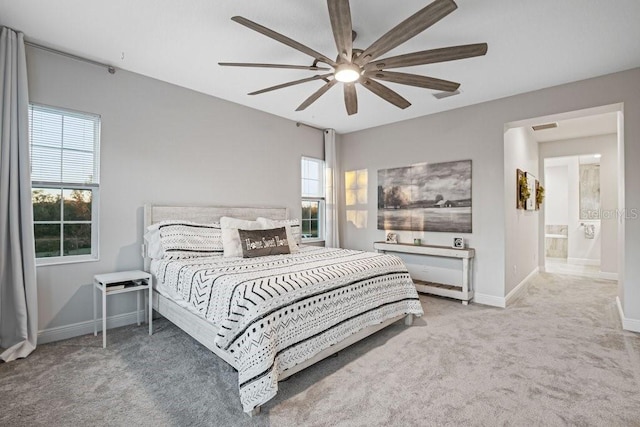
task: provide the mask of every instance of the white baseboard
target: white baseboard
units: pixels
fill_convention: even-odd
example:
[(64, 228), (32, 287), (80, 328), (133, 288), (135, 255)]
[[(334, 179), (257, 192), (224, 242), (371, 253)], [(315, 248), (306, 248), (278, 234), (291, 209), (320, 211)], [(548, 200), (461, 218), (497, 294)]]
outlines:
[(634, 319), (629, 319), (624, 316), (624, 312), (619, 298), (617, 295), (616, 300), (618, 310), (622, 324), (623, 329), (629, 331), (636, 332), (640, 332), (640, 320)]
[(599, 266), (601, 263), (600, 259), (592, 259), (572, 258), (567, 258), (567, 264), (580, 265), (595, 266)]
[(505, 306), (507, 306), (511, 303), (522, 293), (527, 289), (531, 279), (539, 272), (539, 267), (537, 267), (526, 276), (517, 286), (508, 293), (505, 299)]
[(611, 280), (616, 281), (618, 280), (618, 274), (616, 273), (610, 272), (606, 272), (600, 271), (599, 274), (599, 278), (607, 280)]
[(505, 302), (505, 298), (482, 294), (474, 291), (473, 303), (485, 305), (502, 308), (506, 308)]
[[(42, 330), (38, 332), (38, 344), (42, 344), (71, 338), (92, 333), (94, 330), (94, 324), (93, 320), (56, 327)], [(137, 312), (126, 313), (107, 317), (107, 329), (119, 327), (137, 323)], [(145, 310), (140, 310), (140, 319), (145, 320)], [(98, 331), (102, 331), (102, 321), (98, 318)]]
[(476, 292), (474, 294), (473, 302), (479, 304), (502, 308), (505, 308), (523, 292), (527, 289), (530, 279), (538, 273), (541, 267), (536, 267), (533, 271), (526, 276), (506, 297), (500, 297), (483, 294)]

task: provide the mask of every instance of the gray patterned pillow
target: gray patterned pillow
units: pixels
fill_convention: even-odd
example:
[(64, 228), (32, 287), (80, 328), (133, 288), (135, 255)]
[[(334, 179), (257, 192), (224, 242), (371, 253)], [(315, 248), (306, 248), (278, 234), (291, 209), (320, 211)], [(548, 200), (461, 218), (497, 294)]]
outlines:
[(187, 221), (168, 221), (159, 224), (158, 227), (160, 235), (160, 240), (165, 257), (173, 259), (212, 256), (223, 255), (222, 233), (220, 223), (200, 224)]
[(290, 250), (285, 227), (271, 229), (249, 230), (238, 229), (239, 236), (242, 248), (243, 258), (248, 258), (284, 254), (289, 254)]

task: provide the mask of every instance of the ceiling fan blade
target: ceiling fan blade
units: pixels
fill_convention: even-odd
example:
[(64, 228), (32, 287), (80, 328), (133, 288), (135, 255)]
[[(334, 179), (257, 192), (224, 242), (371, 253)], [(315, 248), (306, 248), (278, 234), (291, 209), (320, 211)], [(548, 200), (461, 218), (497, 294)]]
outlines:
[(360, 81), (363, 86), (372, 92), (385, 100), (402, 109), (409, 107), (411, 103), (401, 96), (392, 90), (385, 86), (371, 79), (366, 77), (362, 77)]
[(233, 63), (219, 62), (218, 64), (221, 66), (246, 67), (265, 68), (295, 69), (318, 71), (319, 70), (330, 70), (330, 68), (314, 66), (293, 65), (279, 64), (273, 64), (251, 63)]
[(386, 71), (378, 71), (374, 72), (366, 73), (367, 77), (396, 83), (441, 91), (452, 92), (458, 89), (460, 85), (460, 83), (430, 77), (411, 74)]
[(311, 77), (293, 81), (266, 88), (264, 89), (249, 93), (248, 95), (255, 95), (260, 94), (271, 91), (284, 88), (295, 85), (304, 83), (315, 80), (325, 79), (333, 75), (331, 74), (325, 74), (323, 75), (316, 75)]
[(422, 65), (462, 59), (485, 55), (488, 49), (487, 43), (474, 44), (455, 46), (417, 52), (386, 58), (379, 59), (368, 64), (364, 67), (366, 71)]
[(332, 79), (319, 89), (315, 92), (300, 105), (295, 111), (301, 111), (305, 109), (318, 99), (321, 96), (337, 83), (338, 80)]
[(436, 0), (408, 18), (386, 33), (370, 46), (354, 61), (357, 65), (361, 66), (374, 60), (380, 56), (412, 38), (436, 23), (457, 8), (456, 3), (452, 0)]
[(235, 16), (230, 19), (275, 40), (306, 54), (318, 60), (318, 61), (326, 63), (332, 66), (336, 65), (334, 61), (330, 59), (318, 52), (298, 42), (272, 30), (245, 18), (240, 16)]
[(358, 113), (358, 105), (356, 89), (354, 83), (346, 83), (342, 86), (344, 86), (344, 94), (345, 104), (348, 115), (352, 115)]
[(349, 2), (349, 0), (329, 0), (327, 1), (331, 24), (336, 45), (339, 54), (346, 62), (351, 62), (352, 58), (352, 23)]

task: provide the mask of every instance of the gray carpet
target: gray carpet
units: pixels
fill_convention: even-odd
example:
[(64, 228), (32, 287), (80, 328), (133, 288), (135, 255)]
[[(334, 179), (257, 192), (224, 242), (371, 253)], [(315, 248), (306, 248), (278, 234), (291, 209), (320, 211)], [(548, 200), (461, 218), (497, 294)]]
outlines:
[(252, 418), (242, 413), (237, 390), (237, 372), (164, 319), (154, 322), (155, 334), (149, 338), (144, 327), (132, 326), (111, 330), (107, 349), (101, 349), (101, 337), (90, 335), (41, 346), (27, 359), (0, 365), (0, 426), (134, 425), (139, 426), (284, 426), (465, 425), (550, 426), (575, 425), (614, 426), (640, 426), (640, 335), (621, 331), (615, 303), (616, 285), (612, 282), (566, 276), (542, 274), (534, 278), (527, 293), (506, 310), (422, 296), (426, 316), (410, 328), (398, 323), (281, 383), (278, 396), (263, 407), (262, 415)]

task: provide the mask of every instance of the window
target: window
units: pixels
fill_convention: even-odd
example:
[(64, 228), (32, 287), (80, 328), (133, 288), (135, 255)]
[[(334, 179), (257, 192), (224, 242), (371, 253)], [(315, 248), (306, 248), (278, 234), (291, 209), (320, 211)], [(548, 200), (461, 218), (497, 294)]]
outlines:
[(100, 116), (32, 104), (29, 107), (29, 125), (31, 164), (32, 194), (36, 256), (38, 265), (98, 259), (98, 217)]
[(301, 230), (303, 240), (324, 240), (324, 235), (325, 181), (324, 179), (325, 165), (324, 160), (303, 157), (301, 165), (302, 189), (302, 207)]

